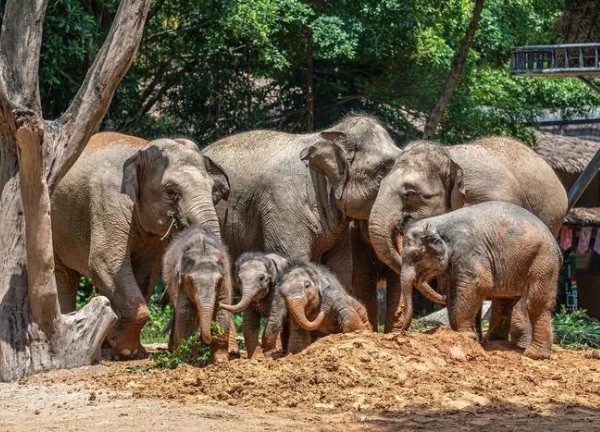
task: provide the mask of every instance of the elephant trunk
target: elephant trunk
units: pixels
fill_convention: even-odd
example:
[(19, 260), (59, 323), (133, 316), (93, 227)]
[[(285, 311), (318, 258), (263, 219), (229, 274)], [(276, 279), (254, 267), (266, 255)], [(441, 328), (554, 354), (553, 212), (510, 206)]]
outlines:
[(243, 311), (250, 305), (257, 290), (256, 288), (244, 288), (242, 293), (242, 297), (239, 302), (235, 305), (231, 305), (223, 303), (219, 303), (219, 307), (233, 313), (237, 313)]
[[(193, 303), (194, 303), (197, 311), (198, 317), (199, 334), (205, 344), (209, 345), (212, 341), (211, 328), (215, 305), (215, 290), (211, 283), (207, 281), (202, 281), (194, 280), (194, 286)], [(208, 284), (209, 288), (205, 288)]]
[[(402, 264), (402, 234), (397, 232), (396, 228), (398, 224), (402, 219), (402, 210), (400, 201), (395, 199), (389, 187), (382, 187), (372, 208), (369, 219), (369, 236), (373, 247), (379, 259), (398, 274), (401, 274)], [(396, 236), (396, 244), (394, 244), (394, 236)]]
[(195, 197), (181, 203), (182, 216), (191, 225), (204, 227), (210, 231), (216, 238), (221, 239), (219, 222), (213, 202), (210, 190), (205, 196), (199, 197), (198, 193), (186, 195)]
[(212, 306), (201, 306), (199, 312), (199, 318), (200, 334), (203, 341), (206, 345), (210, 345), (212, 341), (211, 328), (212, 319), (214, 311), (214, 307)]
[(402, 303), (403, 304), (401, 316), (399, 318), (402, 330), (407, 330), (411, 323), (413, 316), (413, 307), (412, 290), (416, 275), (414, 268), (412, 267), (405, 266), (401, 273), (401, 281)]
[(416, 285), (418, 291), (431, 301), (442, 305), (446, 305), (446, 296), (440, 294), (433, 289), (427, 282), (424, 281)]
[(320, 311), (318, 315), (314, 321), (309, 321), (305, 314), (304, 306), (304, 302), (302, 298), (297, 297), (295, 298), (290, 298), (286, 299), (287, 306), (290, 314), (299, 326), (305, 330), (310, 331), (316, 331), (321, 325), (325, 317), (325, 312)]

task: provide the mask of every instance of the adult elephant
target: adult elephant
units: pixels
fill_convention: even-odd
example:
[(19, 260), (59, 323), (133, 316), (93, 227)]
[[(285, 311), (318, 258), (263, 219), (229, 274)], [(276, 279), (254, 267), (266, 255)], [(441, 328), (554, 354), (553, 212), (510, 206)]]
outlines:
[[(465, 206), (487, 201), (501, 201), (513, 203), (529, 210), (541, 219), (556, 237), (567, 210), (567, 197), (565, 189), (551, 167), (530, 148), (515, 140), (498, 137), (488, 137), (462, 145), (444, 147), (430, 142), (418, 141), (407, 145), (388, 176), (383, 180), (369, 220), (370, 240), (379, 258), (400, 275), (402, 264), (402, 226), (408, 222), (437, 215)], [(506, 338), (510, 324), (506, 318), (510, 316), (511, 302), (494, 301), (492, 309), (489, 338)], [(527, 344), (528, 334), (523, 305), (515, 309), (516, 313), (513, 321), (520, 339), (519, 345)], [(400, 300), (400, 292), (391, 296), (394, 300), (388, 307), (388, 314), (395, 314)]]
[[(222, 235), (233, 260), (246, 251), (274, 252), (286, 258), (328, 263), (347, 287), (352, 264), (339, 256), (349, 256), (348, 239), (348, 224), (351, 219), (367, 220), (382, 178), (388, 173), (400, 152), (384, 128), (373, 118), (366, 116), (349, 116), (330, 128), (318, 133), (296, 134), (262, 130), (238, 134), (213, 143), (204, 149), (203, 153), (222, 166), (229, 176), (231, 191), (228, 201), (217, 206)], [(374, 293), (352, 291), (360, 298), (374, 297)]]
[(119, 355), (128, 356), (135, 355), (141, 348), (139, 333), (149, 317), (146, 299), (150, 296), (160, 273), (161, 259), (165, 244), (163, 240), (175, 226), (197, 225), (206, 227), (220, 239), (219, 225), (214, 204), (228, 195), (229, 183), (223, 170), (206, 156), (202, 155), (194, 143), (184, 139), (161, 139), (148, 142), (142, 139), (116, 133), (100, 133), (93, 136), (77, 161), (56, 187), (52, 195), (52, 222), (57, 282), (62, 313), (75, 310), (79, 274), (88, 276), (101, 293), (109, 298), (119, 318), (116, 328), (109, 334), (108, 341)]

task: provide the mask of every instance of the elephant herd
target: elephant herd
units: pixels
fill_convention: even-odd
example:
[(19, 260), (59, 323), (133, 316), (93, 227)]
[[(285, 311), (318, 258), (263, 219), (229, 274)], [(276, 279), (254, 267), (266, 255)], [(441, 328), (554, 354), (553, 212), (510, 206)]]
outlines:
[[(551, 341), (550, 313), (553, 308), (561, 256), (554, 240), (567, 209), (566, 192), (550, 167), (528, 147), (512, 139), (492, 137), (449, 148), (419, 140), (399, 149), (376, 118), (352, 115), (326, 130), (308, 135), (259, 130), (226, 137), (200, 150), (188, 139), (159, 139), (152, 141), (111, 132), (96, 134), (52, 194), (52, 218), (56, 271), (62, 313), (74, 311), (79, 275), (89, 276), (100, 293), (108, 297), (120, 320), (106, 338), (117, 354), (127, 357), (143, 352), (139, 335), (148, 318), (147, 302), (162, 271), (174, 313), (169, 347), (173, 348), (196, 331), (210, 347), (215, 361), (225, 360), (232, 341), (230, 312), (243, 312), (243, 333), (249, 357), (273, 350), (280, 335), (286, 350), (297, 353), (321, 334), (378, 328), (377, 282), (386, 281), (387, 308), (385, 332), (408, 327), (412, 316), (412, 287), (438, 303), (447, 303), (452, 329), (476, 336), (475, 317), (484, 298), (492, 298), (492, 316), (487, 338), (512, 340), (532, 358), (549, 357)], [(211, 333), (211, 321), (216, 321), (225, 332), (216, 336)], [(267, 319), (261, 342), (258, 334), (261, 317)], [(233, 306), (232, 293), (239, 290), (242, 299)], [(439, 293), (428, 284), (437, 277)]]

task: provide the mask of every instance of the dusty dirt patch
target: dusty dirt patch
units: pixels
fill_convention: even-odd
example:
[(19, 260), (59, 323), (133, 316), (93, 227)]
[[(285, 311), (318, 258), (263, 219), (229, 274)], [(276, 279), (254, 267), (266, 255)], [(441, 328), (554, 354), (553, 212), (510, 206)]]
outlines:
[(131, 372), (130, 367), (144, 362), (106, 362), (105, 366), (38, 376), (22, 382), (27, 385), (70, 385), (87, 394), (102, 388), (129, 395), (144, 404), (166, 403), (170, 406), (209, 406), (248, 413), (239, 426), (250, 427), (257, 414), (283, 420), (275, 429), (282, 430), (284, 425), (301, 424), (304, 430), (338, 429), (342, 422), (345, 429), (394, 430), (402, 428), (427, 430), (442, 427), (465, 430), (523, 430), (545, 428), (549, 430), (592, 430), (600, 424), (600, 361), (589, 351), (568, 351), (556, 348), (550, 361), (533, 361), (500, 346), (482, 347), (474, 341), (443, 328), (431, 334), (371, 334), (334, 335), (316, 342), (303, 353), (277, 360), (237, 360), (200, 369), (184, 365), (169, 371)]

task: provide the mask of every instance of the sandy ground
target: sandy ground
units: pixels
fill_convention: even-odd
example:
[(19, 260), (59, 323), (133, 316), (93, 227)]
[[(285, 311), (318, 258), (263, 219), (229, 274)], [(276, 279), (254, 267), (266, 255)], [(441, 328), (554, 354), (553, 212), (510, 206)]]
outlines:
[(151, 364), (149, 360), (129, 362), (104, 362), (100, 365), (68, 371), (57, 371), (32, 377), (17, 383), (0, 385), (0, 431), (103, 431), (107, 430), (132, 431), (210, 431), (361, 430), (384, 431), (411, 430), (512, 431), (575, 431), (600, 430), (600, 354), (596, 351), (567, 351), (556, 347), (549, 361), (533, 361), (501, 345), (480, 345), (442, 327), (432, 334), (358, 334), (329, 336), (310, 346), (305, 352), (281, 359), (235, 360), (225, 364), (196, 368), (184, 365), (174, 370), (141, 370), (140, 366)]

